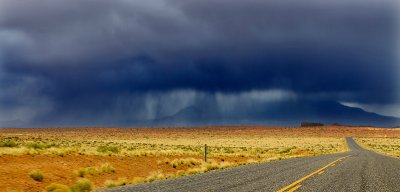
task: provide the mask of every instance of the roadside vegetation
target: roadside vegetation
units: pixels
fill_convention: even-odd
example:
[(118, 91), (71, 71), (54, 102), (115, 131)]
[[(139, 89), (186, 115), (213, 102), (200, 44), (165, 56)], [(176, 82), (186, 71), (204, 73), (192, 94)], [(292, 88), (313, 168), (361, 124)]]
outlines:
[(380, 137), (376, 138), (357, 138), (356, 140), (359, 144), (368, 149), (373, 150), (380, 153), (395, 157), (400, 158), (400, 137)]
[(114, 173), (116, 172), (115, 168), (109, 163), (105, 163), (97, 167), (89, 167), (81, 168), (75, 171), (76, 175), (80, 177), (84, 177), (87, 175), (105, 174), (109, 174)]
[[(348, 150), (343, 137), (351, 135), (360, 135), (366, 138), (370, 136), (395, 135), (399, 133), (392, 130), (385, 132), (381, 130), (358, 128), (335, 127), (291, 128), (251, 127), (207, 127), (205, 128), (160, 128), (154, 129), (100, 128), (6, 129), (0, 129), (0, 174), (9, 175), (0, 182), (0, 187), (6, 191), (72, 191), (100, 189), (171, 178), (201, 173), (217, 169), (222, 169), (245, 164), (324, 154), (338, 153)], [(208, 160), (204, 163), (204, 144), (208, 144)], [(396, 140), (390, 150), (397, 151)], [(373, 143), (366, 139), (370, 143), (378, 146), (379, 142)], [(40, 171), (42, 178), (30, 175), (39, 175)]]
[(95, 188), (93, 184), (90, 180), (86, 179), (78, 179), (72, 186), (68, 186), (63, 184), (57, 183), (52, 183), (46, 187), (45, 186), (45, 191), (50, 192), (90, 192), (94, 190)]

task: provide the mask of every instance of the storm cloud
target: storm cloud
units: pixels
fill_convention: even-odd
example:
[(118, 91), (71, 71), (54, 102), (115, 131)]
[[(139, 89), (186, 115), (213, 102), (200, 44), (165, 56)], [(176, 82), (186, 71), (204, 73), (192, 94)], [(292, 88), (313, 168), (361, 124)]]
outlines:
[[(24, 125), (118, 125), (124, 123), (133, 126), (137, 123), (175, 114), (189, 106), (202, 106), (206, 109), (225, 114), (240, 110), (249, 111), (257, 105), (268, 107), (268, 103), (286, 100), (325, 100), (356, 104), (360, 106), (394, 106), (399, 103), (399, 94), (398, 29), (398, 3), (393, 0), (342, 0), (334, 1), (312, 0), (298, 1), (292, 0), (270, 1), (252, 0), (248, 1), (230, 0), (213, 1), (175, 0), (136, 1), (120, 0), (71, 0), (67, 1), (49, 0), (26, 1), (0, 0), (0, 121), (22, 121)], [(372, 110), (387, 115), (400, 115), (396, 112)]]

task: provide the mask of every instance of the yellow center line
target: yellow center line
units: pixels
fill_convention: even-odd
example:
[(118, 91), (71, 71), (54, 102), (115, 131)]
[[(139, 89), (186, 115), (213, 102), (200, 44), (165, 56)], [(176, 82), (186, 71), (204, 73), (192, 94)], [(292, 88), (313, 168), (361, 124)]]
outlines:
[(292, 188), (289, 190), (287, 191), (289, 192), (293, 192), (302, 186), (300, 185), (296, 185), (296, 186)]
[(296, 188), (297, 190), (300, 186), (298, 187), (296, 185), (305, 180), (315, 175), (316, 174), (317, 174), (327, 168), (339, 161), (352, 155), (347, 155), (349, 156), (342, 157), (338, 159), (337, 159), (334, 161), (319, 169), (318, 170), (311, 173), (296, 181), (289, 185), (288, 185), (285, 187), (277, 191), (278, 192), (284, 192), (284, 191), (289, 189), (293, 187), (294, 186), (296, 186), (297, 188)]
[(321, 174), (325, 172), (323, 171), (322, 171), (317, 174)]

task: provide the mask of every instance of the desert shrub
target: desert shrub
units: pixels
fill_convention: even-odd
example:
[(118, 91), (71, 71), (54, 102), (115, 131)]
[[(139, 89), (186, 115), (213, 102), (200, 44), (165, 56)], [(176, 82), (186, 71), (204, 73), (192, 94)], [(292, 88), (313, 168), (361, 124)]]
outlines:
[(289, 147), (287, 147), (283, 149), (278, 152), (279, 154), (283, 154), (288, 153), (293, 149)]
[(92, 175), (94, 175), (98, 172), (97, 171), (95, 167), (87, 167), (86, 169), (86, 173)]
[(140, 183), (145, 181), (145, 178), (141, 177), (134, 177), (131, 182), (131, 184), (133, 184)]
[(184, 176), (188, 174), (184, 171), (182, 170), (180, 170), (175, 174), (178, 176)]
[(47, 149), (55, 146), (55, 144), (51, 144), (35, 143), (30, 143), (26, 145), (27, 148), (38, 149)]
[(193, 167), (198, 166), (204, 163), (202, 162), (204, 161), (192, 158), (187, 158), (185, 159), (175, 159), (169, 164), (171, 164), (173, 168), (177, 168), (178, 166), (182, 166)]
[(129, 184), (128, 180), (125, 178), (119, 178), (119, 179), (115, 181), (111, 180), (106, 180), (104, 184), (104, 185), (106, 188), (110, 188), (119, 186), (123, 186)]
[(107, 188), (111, 188), (116, 187), (118, 186), (115, 181), (111, 180), (107, 180), (104, 182), (104, 186)]
[(99, 146), (97, 149), (98, 152), (103, 153), (111, 152), (112, 153), (117, 153), (119, 152), (119, 148), (115, 146)]
[(104, 173), (115, 173), (116, 170), (115, 169), (110, 163), (104, 163), (106, 164), (102, 164), (99, 169), (99, 172)]
[(115, 169), (112, 165), (108, 163), (105, 163), (103, 164), (96, 168), (97, 167), (91, 167), (81, 168), (74, 172), (80, 177), (84, 177), (86, 175), (92, 175), (104, 173), (115, 173)]
[(53, 183), (49, 185), (44, 189), (48, 192), (70, 192), (70, 190), (68, 186), (61, 184), (57, 183)]
[(219, 169), (221, 167), (217, 164), (212, 163), (210, 164), (206, 164), (205, 167), (206, 171)]
[(76, 174), (80, 177), (84, 177), (86, 174), (86, 169), (84, 168), (82, 168), (78, 170), (77, 169)]
[(76, 171), (76, 173), (79, 177), (83, 177), (88, 174), (90, 175), (94, 175), (98, 172), (97, 171), (95, 167), (85, 167), (87, 168), (82, 168)]
[(157, 180), (165, 179), (167, 177), (161, 172), (163, 171), (158, 170), (158, 171), (150, 173), (150, 174), (146, 179), (147, 182), (151, 182)]
[(193, 169), (189, 169), (187, 172), (188, 175), (196, 174), (203, 173), (206, 171), (202, 168), (191, 168)]
[(15, 147), (19, 145), (15, 142), (13, 141), (1, 141), (0, 143), (0, 147)]
[(71, 192), (88, 192), (92, 191), (94, 187), (93, 188), (93, 184), (90, 180), (86, 179), (79, 179), (71, 188)]
[(39, 170), (34, 170), (30, 172), (29, 175), (30, 177), (36, 181), (41, 181), (45, 178), (44, 177), (43, 173)]
[(77, 151), (76, 149), (71, 149), (62, 148), (52, 151), (53, 154), (58, 155), (62, 157), (66, 156), (67, 155), (71, 154)]

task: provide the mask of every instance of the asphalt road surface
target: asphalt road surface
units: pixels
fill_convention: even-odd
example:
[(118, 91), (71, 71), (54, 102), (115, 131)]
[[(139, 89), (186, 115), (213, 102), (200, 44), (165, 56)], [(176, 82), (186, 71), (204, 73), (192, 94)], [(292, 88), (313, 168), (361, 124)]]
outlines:
[(299, 158), (270, 162), (236, 167), (223, 170), (217, 170), (202, 174), (167, 180), (163, 180), (154, 182), (112, 189), (111, 191), (166, 191), (177, 192), (182, 191), (186, 192), (199, 191), (199, 192), (212, 191), (218, 192), (223, 191), (237, 192), (246, 191), (344, 191), (348, 192), (353, 191), (372, 191), (376, 192), (383, 191), (400, 191), (400, 159), (390, 157), (373, 152), (362, 148), (351, 138), (346, 138), (349, 147), (351, 151), (338, 154)]

